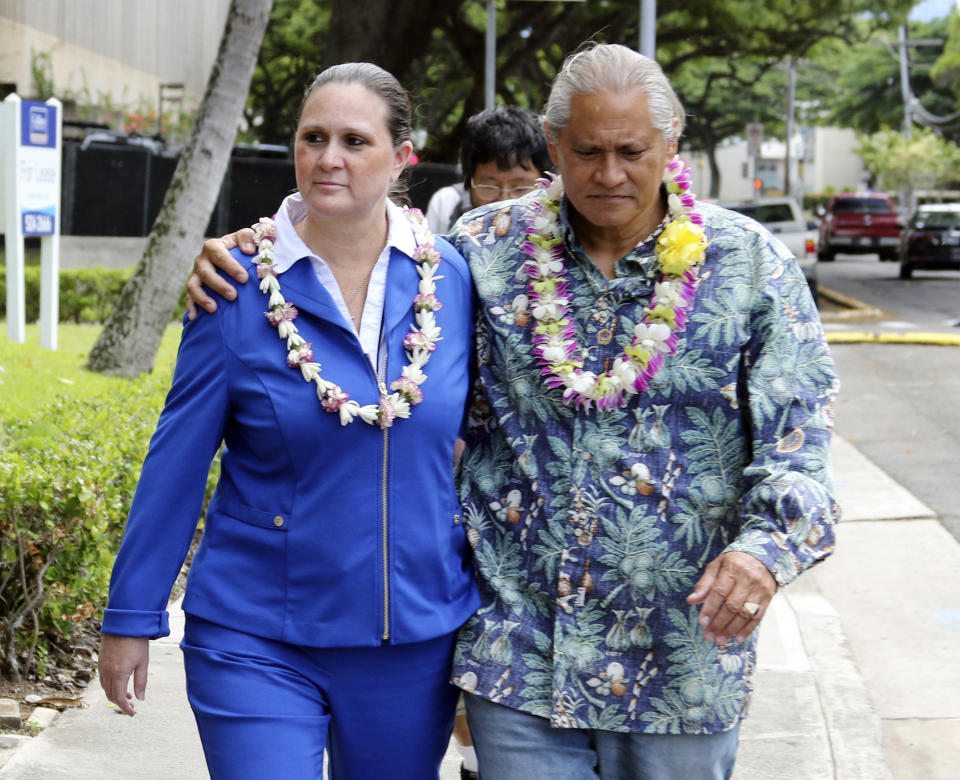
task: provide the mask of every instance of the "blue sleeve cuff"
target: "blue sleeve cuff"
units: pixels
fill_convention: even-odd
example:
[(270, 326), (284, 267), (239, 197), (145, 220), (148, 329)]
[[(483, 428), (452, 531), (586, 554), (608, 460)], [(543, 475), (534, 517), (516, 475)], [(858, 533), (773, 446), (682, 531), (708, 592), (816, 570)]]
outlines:
[(120, 636), (145, 637), (152, 639), (161, 638), (170, 634), (168, 611), (148, 611), (113, 609), (106, 608), (104, 612), (101, 629), (101, 633)]

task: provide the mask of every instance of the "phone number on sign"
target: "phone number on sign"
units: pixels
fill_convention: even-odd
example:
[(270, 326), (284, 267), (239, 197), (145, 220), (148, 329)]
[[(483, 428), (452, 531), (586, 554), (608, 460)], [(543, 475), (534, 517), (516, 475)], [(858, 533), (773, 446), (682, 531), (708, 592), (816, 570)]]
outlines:
[(32, 213), (23, 215), (23, 232), (27, 235), (40, 235), (53, 233), (53, 216), (46, 214), (38, 214)]

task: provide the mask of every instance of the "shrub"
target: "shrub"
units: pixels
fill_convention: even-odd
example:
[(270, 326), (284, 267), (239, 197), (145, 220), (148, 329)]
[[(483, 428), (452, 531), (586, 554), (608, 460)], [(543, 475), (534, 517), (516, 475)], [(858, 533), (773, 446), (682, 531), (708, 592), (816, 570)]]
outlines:
[[(119, 380), (110, 391), (90, 397), (77, 396), (48, 403), (34, 414), (15, 420), (0, 418), (0, 576), (0, 645), (6, 677), (16, 680), (33, 673), (42, 678), (44, 660), (69, 642), (74, 633), (99, 615), (105, 603), (109, 578), (146, 450), (172, 376), (168, 368), (132, 381)], [(208, 498), (216, 479), (217, 469), (211, 470)]]
[[(131, 273), (129, 269), (94, 268), (62, 269), (59, 275), (59, 323), (102, 323), (109, 317)], [(25, 266), (24, 274), (26, 322), (35, 322), (39, 319), (41, 267), (37, 266)], [(6, 273), (0, 273), (0, 317), (6, 317)], [(179, 318), (183, 310), (185, 295), (180, 301), (175, 311), (175, 317)]]
[(825, 209), (829, 202), (833, 196), (833, 192), (825, 192), (823, 193), (808, 193), (803, 196), (803, 202), (802, 206), (805, 212), (816, 213), (819, 207)]

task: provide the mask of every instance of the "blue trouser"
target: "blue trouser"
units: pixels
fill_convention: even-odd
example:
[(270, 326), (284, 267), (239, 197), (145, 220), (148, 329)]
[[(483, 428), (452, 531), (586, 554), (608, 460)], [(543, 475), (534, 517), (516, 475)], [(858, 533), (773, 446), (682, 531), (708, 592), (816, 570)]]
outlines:
[(455, 633), (420, 643), (343, 648), (306, 648), (257, 637), (188, 615), (182, 642), (189, 700), (195, 715), (210, 775), (215, 780), (321, 780), (325, 747), (329, 754), (331, 779), (344, 780), (387, 778), (398, 780), (435, 780), (451, 734), (458, 691), (448, 683)]
[(738, 727), (724, 733), (701, 735), (668, 735), (623, 733), (602, 730), (552, 728), (549, 720), (490, 702), (476, 695), (464, 695), (468, 720), (478, 757), (480, 776), (492, 780), (587, 780), (592, 777), (607, 780), (724, 780), (732, 775), (738, 744)]

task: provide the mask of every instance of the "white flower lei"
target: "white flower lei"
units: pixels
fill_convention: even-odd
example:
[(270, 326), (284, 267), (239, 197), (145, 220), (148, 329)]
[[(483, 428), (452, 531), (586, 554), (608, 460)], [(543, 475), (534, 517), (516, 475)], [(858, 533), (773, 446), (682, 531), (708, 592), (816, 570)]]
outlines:
[(338, 385), (321, 377), (321, 364), (315, 361), (311, 343), (304, 340), (293, 321), (298, 315), (297, 308), (283, 297), (278, 279), (279, 274), (274, 266), (275, 222), (269, 218), (261, 218), (253, 227), (258, 253), (255, 263), (261, 291), (269, 296), (270, 309), (265, 315), (278, 332), (279, 337), (286, 340), (288, 367), (299, 368), (304, 381), (316, 383), (318, 399), (326, 412), (339, 414), (341, 425), (346, 425), (358, 418), (369, 424), (377, 424), (382, 429), (390, 428), (396, 418), (409, 418), (412, 406), (422, 403), (424, 396), (420, 386), (428, 379), (423, 369), (441, 337), (434, 313), (444, 305), (436, 296), (436, 281), (443, 278), (436, 273), (441, 259), (423, 215), (418, 209), (408, 209), (404, 212), (413, 229), (417, 244), (413, 257), (420, 279), (413, 303), (416, 321), (402, 343), (409, 359), (399, 378), (391, 382), (389, 394), (379, 377), (380, 396), (378, 404), (359, 405)]
[(540, 181), (541, 188), (528, 213), (529, 226), (523, 248), (529, 258), (526, 265), (531, 313), (536, 321), (533, 345), (548, 387), (563, 388), (563, 401), (588, 408), (595, 402), (600, 410), (625, 406), (628, 396), (643, 391), (662, 366), (664, 356), (675, 353), (679, 332), (685, 327), (686, 317), (695, 296), (699, 267), (705, 256), (707, 243), (702, 227), (702, 218), (695, 210), (695, 198), (690, 189), (690, 173), (683, 160), (675, 156), (665, 173), (670, 221), (656, 242), (655, 251), (661, 276), (656, 283), (650, 305), (634, 328), (631, 344), (616, 359), (611, 370), (599, 375), (583, 369), (582, 348), (577, 339), (570, 308), (558, 217), (563, 194), (562, 179)]

